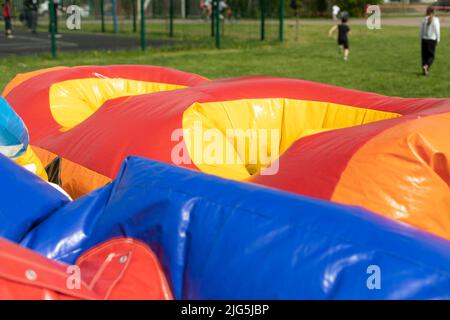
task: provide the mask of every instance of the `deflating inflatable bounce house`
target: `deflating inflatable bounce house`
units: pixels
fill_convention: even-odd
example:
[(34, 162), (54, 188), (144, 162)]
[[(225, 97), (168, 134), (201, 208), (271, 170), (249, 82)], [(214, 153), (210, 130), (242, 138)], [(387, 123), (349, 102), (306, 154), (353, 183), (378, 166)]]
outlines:
[(55, 299), (449, 299), (450, 294), (450, 99), (408, 99), (389, 97), (300, 80), (266, 77), (252, 77), (211, 81), (200, 76), (166, 68), (146, 66), (88, 66), (71, 68), (59, 67), (18, 75), (6, 87), (0, 105), (0, 216), (0, 298)]

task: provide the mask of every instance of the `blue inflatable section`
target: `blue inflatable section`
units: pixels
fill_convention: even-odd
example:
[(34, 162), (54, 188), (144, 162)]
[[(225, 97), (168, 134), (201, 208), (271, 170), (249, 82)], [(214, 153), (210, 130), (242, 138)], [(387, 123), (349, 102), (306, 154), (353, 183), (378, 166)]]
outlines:
[(20, 242), (30, 230), (68, 202), (67, 198), (43, 180), (0, 154), (0, 236), (16, 242)]
[[(189, 299), (429, 299), (450, 298), (450, 243), (412, 227), (389, 220), (362, 209), (307, 198), (249, 184), (231, 181), (133, 156), (125, 162), (116, 180), (107, 186), (77, 200), (64, 205), (27, 234), (22, 244), (49, 257), (70, 263), (74, 262), (81, 253), (97, 244), (114, 237), (131, 237), (140, 239), (150, 245), (161, 261), (176, 298)], [(51, 200), (33, 198), (26, 203), (29, 209), (40, 203)], [(24, 214), (25, 210), (15, 210), (16, 216)], [(25, 190), (15, 197), (23, 197)]]
[(12, 109), (4, 98), (0, 97), (0, 153), (8, 157), (13, 158), (18, 157), (26, 151), (28, 144), (29, 137), (28, 132), (23, 122), (19, 116)]

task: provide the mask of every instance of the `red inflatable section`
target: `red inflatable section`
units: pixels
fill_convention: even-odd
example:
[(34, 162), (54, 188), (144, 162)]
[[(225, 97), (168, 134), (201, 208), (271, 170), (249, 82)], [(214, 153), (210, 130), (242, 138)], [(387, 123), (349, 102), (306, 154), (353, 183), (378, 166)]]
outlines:
[(125, 299), (168, 300), (173, 298), (171, 292), (159, 263), (153, 252), (144, 244), (129, 238), (119, 238), (108, 241), (93, 248), (80, 257), (75, 266), (71, 266), (56, 262), (6, 240), (0, 238), (0, 298), (6, 300), (62, 300)]
[[(2, 95), (7, 97), (8, 102), (12, 105), (29, 127), (31, 140), (38, 140), (43, 137), (58, 135), (60, 127), (52, 115), (50, 108), (50, 89), (52, 85), (72, 80), (95, 79), (123, 79), (151, 83), (175, 85), (182, 87), (188, 87), (200, 84), (206, 81), (206, 79), (197, 75), (167, 68), (152, 66), (133, 66), (113, 65), (115, 66), (90, 66), (71, 68), (59, 68), (55, 70), (51, 69), (46, 72), (42, 72), (35, 75), (32, 74), (26, 77), (20, 75), (15, 78), (5, 90)], [(23, 104), (25, 96), (27, 101)], [(39, 122), (38, 126), (32, 125)], [(78, 89), (82, 89), (81, 85)]]

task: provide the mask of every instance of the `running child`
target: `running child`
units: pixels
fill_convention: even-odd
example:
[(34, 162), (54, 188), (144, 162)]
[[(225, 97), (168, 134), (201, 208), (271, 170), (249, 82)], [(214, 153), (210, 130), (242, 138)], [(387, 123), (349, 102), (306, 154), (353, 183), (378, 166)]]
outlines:
[(337, 29), (338, 31), (338, 45), (340, 52), (344, 51), (344, 60), (347, 61), (349, 56), (349, 43), (348, 36), (350, 33), (350, 28), (348, 25), (348, 20), (347, 15), (342, 15), (341, 19), (341, 23), (339, 25), (335, 25), (329, 32), (330, 37)]

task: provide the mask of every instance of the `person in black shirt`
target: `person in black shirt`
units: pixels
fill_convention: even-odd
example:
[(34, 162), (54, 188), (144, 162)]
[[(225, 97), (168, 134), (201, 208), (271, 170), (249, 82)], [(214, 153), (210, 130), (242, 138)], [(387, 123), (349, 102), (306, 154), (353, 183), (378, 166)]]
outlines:
[(341, 19), (341, 23), (339, 25), (335, 25), (329, 32), (330, 37), (337, 29), (338, 31), (338, 45), (340, 52), (344, 51), (344, 60), (347, 61), (349, 56), (349, 45), (348, 36), (350, 33), (350, 28), (347, 23), (348, 22), (348, 18), (344, 15)]

